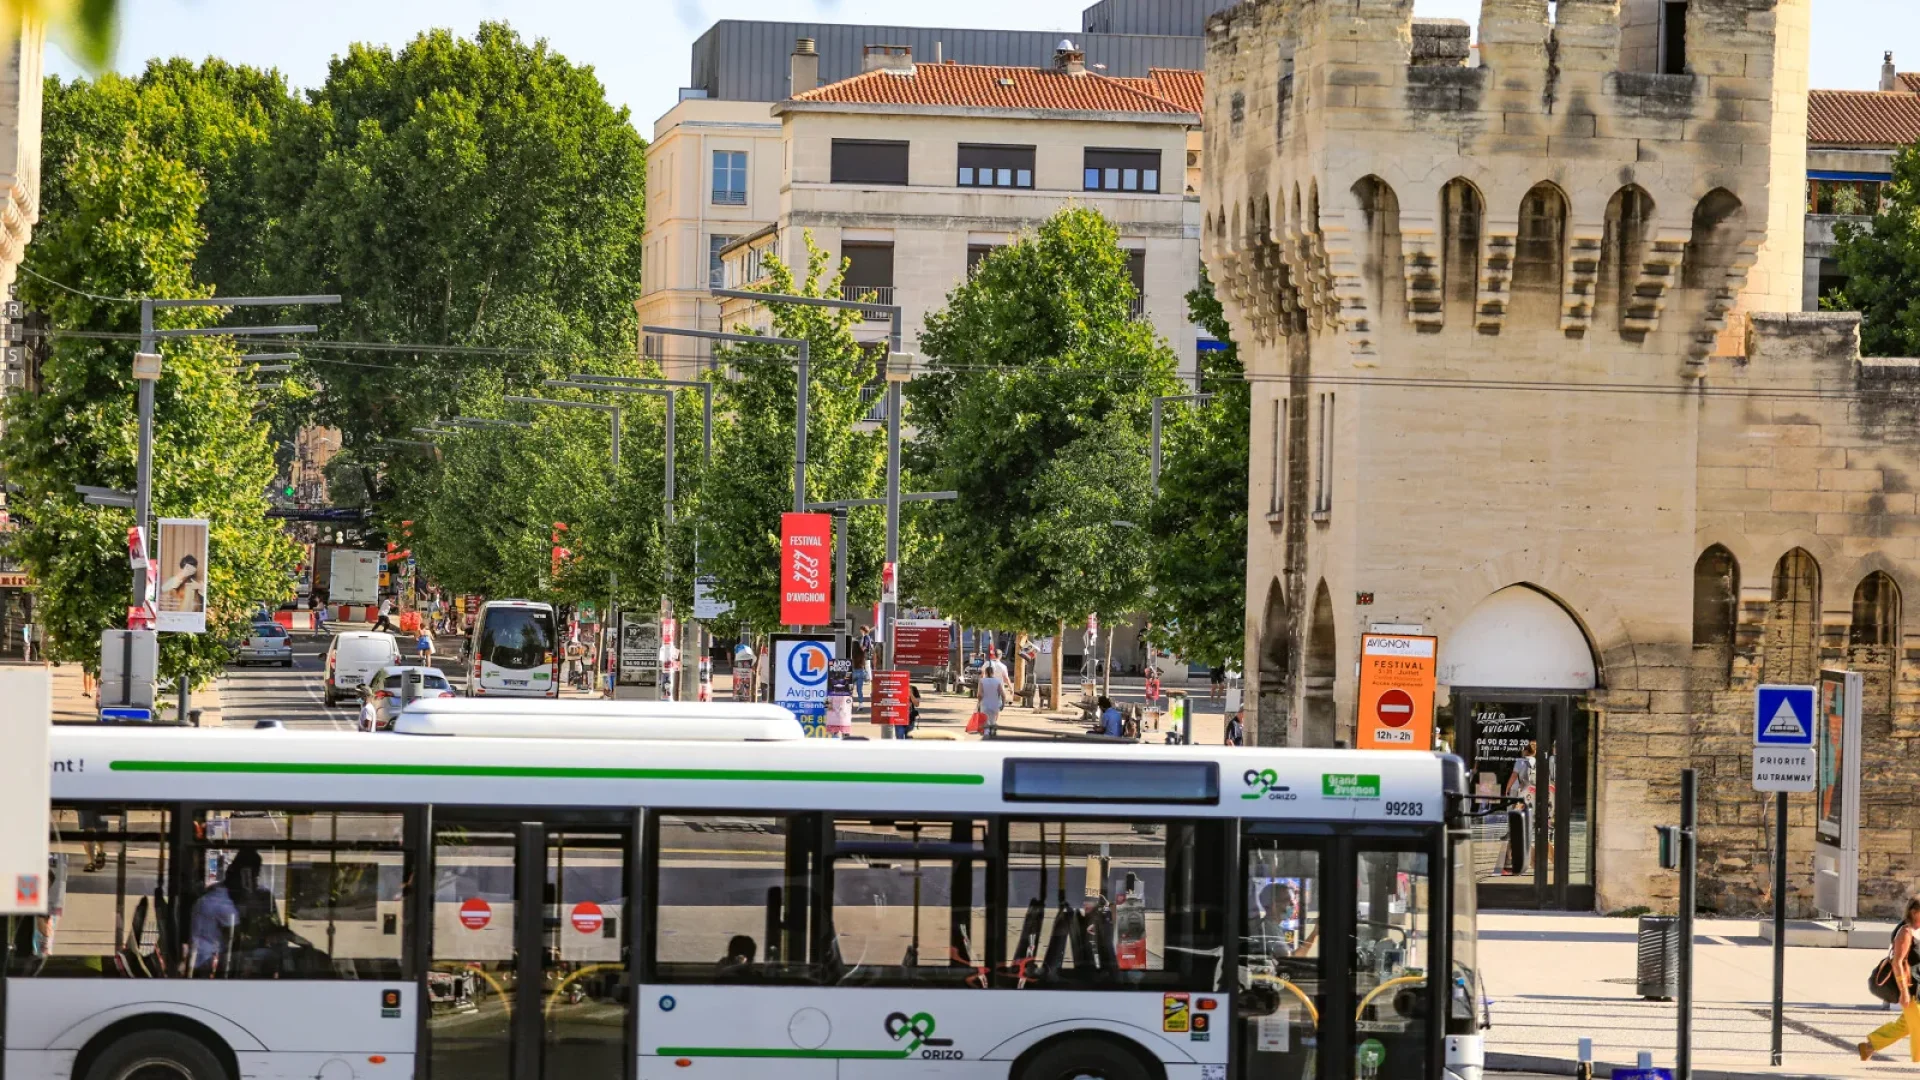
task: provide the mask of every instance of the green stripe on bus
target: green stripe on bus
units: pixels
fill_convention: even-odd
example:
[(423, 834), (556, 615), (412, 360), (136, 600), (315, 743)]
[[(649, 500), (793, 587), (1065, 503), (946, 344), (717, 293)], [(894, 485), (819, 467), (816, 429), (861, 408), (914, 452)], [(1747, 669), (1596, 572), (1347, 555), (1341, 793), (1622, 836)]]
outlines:
[(740, 1048), (660, 1047), (656, 1056), (667, 1057), (781, 1058), (881, 1060), (901, 1060), (910, 1056), (911, 1050), (843, 1050), (784, 1048)]
[(985, 777), (977, 774), (666, 768), (590, 768), (572, 767), (263, 762), (113, 760), (110, 771), (157, 773), (515, 778), (662, 780), (945, 785), (978, 786), (986, 784)]

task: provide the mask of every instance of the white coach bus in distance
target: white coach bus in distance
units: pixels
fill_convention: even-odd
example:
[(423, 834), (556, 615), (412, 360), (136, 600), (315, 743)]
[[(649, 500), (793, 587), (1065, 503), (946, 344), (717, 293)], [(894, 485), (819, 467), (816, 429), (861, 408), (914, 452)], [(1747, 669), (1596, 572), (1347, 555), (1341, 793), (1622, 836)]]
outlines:
[(768, 706), (621, 705), (563, 715), (452, 699), (413, 703), (389, 737), (339, 732), (58, 728), (52, 743), (54, 916), (11, 919), (4, 939), (4, 1080), (356, 1080), (598, 1080), (979, 1078), (983, 1080), (1479, 1080), (1482, 1044), (1462, 766), (1457, 758), (1412, 752), (805, 740), (786, 711)]
[(550, 604), (521, 600), (486, 601), (477, 613), (467, 651), (471, 666), (468, 679), (468, 694), (477, 697), (532, 697), (555, 698), (559, 696), (561, 648), (555, 610)]

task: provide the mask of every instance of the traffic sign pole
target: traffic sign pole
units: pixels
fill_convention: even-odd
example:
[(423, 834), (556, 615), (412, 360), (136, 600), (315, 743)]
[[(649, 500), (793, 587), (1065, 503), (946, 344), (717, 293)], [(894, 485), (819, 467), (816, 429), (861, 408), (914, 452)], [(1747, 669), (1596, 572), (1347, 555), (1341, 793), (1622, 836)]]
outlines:
[(1753, 783), (1755, 791), (1775, 793), (1773, 949), (1773, 991), (1771, 1015), (1771, 1064), (1779, 1066), (1783, 1057), (1783, 1014), (1787, 889), (1788, 793), (1815, 791), (1815, 753), (1813, 747), (1817, 690), (1810, 686), (1763, 685), (1757, 688), (1755, 701)]

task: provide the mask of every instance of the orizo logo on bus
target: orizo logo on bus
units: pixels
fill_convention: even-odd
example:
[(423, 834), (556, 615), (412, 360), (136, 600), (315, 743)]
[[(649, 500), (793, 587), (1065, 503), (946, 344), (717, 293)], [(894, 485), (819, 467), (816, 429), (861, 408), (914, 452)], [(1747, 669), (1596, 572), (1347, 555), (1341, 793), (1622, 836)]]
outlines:
[(896, 1042), (910, 1040), (901, 1054), (902, 1058), (918, 1055), (921, 1059), (936, 1060), (958, 1060), (964, 1057), (963, 1052), (952, 1048), (952, 1039), (932, 1037), (937, 1025), (931, 1013), (921, 1012), (910, 1015), (903, 1012), (893, 1012), (885, 1018), (883, 1026), (889, 1038)]
[(1243, 782), (1249, 790), (1240, 795), (1243, 800), (1295, 801), (1300, 797), (1289, 786), (1280, 784), (1277, 772), (1273, 769), (1256, 770), (1248, 769), (1243, 776)]

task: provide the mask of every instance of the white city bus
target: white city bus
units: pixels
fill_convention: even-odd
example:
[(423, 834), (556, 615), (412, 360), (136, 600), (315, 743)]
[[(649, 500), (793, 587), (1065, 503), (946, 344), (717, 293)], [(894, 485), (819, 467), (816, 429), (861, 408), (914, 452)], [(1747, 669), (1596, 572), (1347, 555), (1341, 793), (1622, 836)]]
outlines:
[(328, 732), (57, 729), (52, 752), (57, 919), (14, 919), (6, 935), (5, 1080), (239, 1080), (254, 1077), (613, 1080), (779, 1076), (780, 1080), (934, 1077), (1034, 1080), (1477, 1079), (1480, 1061), (1472, 876), (1456, 873), (1463, 774), (1457, 758), (1411, 753), (993, 743), (830, 742), (802, 739), (789, 717), (629, 724), (623, 739), (595, 719), (577, 728), (482, 714), (454, 700), (415, 703), (390, 737)]
[(557, 698), (560, 686), (560, 648), (555, 611), (550, 604), (520, 600), (501, 600), (484, 603), (476, 617), (468, 647), (469, 671), (468, 688), (469, 696), (528, 697)]

